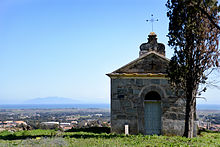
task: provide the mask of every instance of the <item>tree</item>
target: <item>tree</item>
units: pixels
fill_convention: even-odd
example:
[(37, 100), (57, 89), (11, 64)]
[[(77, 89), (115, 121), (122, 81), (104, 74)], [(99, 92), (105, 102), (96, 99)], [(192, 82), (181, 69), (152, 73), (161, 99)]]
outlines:
[[(177, 94), (180, 93), (177, 89), (182, 89), (184, 98), (186, 103), (185, 118), (185, 126), (184, 137), (193, 137), (193, 131), (195, 115), (196, 103), (196, 98), (200, 92), (199, 89), (201, 84), (205, 84), (207, 80), (209, 73), (214, 68), (219, 67), (219, 54), (220, 54), (218, 46), (219, 29), (217, 28), (215, 24), (219, 24), (218, 5), (217, 0), (168, 0), (166, 5), (168, 9), (167, 15), (170, 21), (169, 24), (169, 31), (168, 35), (169, 39), (168, 44), (170, 46), (174, 49), (174, 55), (171, 59), (168, 69), (168, 75), (170, 84), (176, 89)], [(201, 9), (201, 8), (208, 14), (207, 16)], [(205, 88), (200, 91), (205, 91), (207, 87), (203, 87)], [(208, 15), (211, 16), (211, 21)]]
[[(208, 8), (206, 6), (206, 3), (204, 3), (204, 5), (205, 7), (198, 7), (202, 14), (206, 15), (206, 16), (213, 25), (219, 30), (220, 30), (220, 26), (214, 21), (216, 19), (204, 9)], [(218, 8), (215, 9), (220, 9), (220, 6), (214, 6)]]

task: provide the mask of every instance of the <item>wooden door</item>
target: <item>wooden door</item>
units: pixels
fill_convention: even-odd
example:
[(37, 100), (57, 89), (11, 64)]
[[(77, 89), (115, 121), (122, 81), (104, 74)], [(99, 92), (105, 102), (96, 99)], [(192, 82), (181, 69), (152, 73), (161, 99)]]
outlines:
[(145, 102), (145, 131), (146, 135), (151, 135), (155, 134), (160, 135), (161, 133), (161, 103), (159, 102)]

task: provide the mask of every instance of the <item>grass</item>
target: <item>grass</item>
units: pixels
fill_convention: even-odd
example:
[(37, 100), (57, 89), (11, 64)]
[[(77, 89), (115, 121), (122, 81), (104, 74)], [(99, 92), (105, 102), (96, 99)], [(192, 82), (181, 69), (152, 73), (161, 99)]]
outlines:
[(202, 132), (200, 136), (191, 139), (183, 137), (177, 136), (170, 137), (166, 136), (158, 136), (130, 135), (129, 136), (112, 134), (102, 133), (80, 132), (63, 132), (52, 130), (33, 130), (29, 131), (19, 131), (14, 133), (6, 131), (0, 132), (0, 147), (21, 146), (29, 146), (31, 147), (38, 146), (49, 147), (47, 146), (58, 147), (64, 146), (89, 147), (93, 146), (102, 147), (108, 147), (115, 146), (113, 147), (134, 146), (140, 147), (153, 146), (182, 146), (180, 147), (189, 146), (220, 146), (220, 133)]

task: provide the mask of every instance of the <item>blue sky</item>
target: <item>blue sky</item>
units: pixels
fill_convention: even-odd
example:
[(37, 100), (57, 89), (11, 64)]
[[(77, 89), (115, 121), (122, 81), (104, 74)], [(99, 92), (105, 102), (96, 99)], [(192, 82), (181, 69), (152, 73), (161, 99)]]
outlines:
[[(169, 20), (166, 16), (167, 9), (165, 6), (166, 0), (156, 0), (152, 1), (142, 0), (18, 0), (0, 0), (0, 70), (0, 101), (3, 103), (15, 103), (38, 97), (46, 97), (53, 96), (73, 98), (88, 102), (109, 103), (110, 95), (110, 80), (105, 74), (110, 72), (124, 65), (138, 57), (139, 47), (141, 43), (146, 42), (147, 36), (151, 31), (151, 24), (146, 22), (145, 19), (150, 19), (152, 14), (160, 21), (154, 23), (154, 31), (158, 36), (158, 42), (163, 42), (166, 46), (166, 55), (169, 59), (174, 52), (167, 45), (168, 38), (166, 36), (168, 32), (168, 24)], [(199, 101), (199, 103), (220, 103), (220, 99), (216, 96), (220, 94), (218, 89), (213, 89), (204, 94), (208, 101)]]

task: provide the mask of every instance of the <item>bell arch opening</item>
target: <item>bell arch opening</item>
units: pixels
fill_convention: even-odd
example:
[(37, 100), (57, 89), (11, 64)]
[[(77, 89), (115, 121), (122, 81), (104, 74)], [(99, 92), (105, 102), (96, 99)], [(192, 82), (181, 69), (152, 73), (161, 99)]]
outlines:
[(149, 92), (145, 95), (145, 99), (143, 100), (148, 101), (155, 101), (153, 100), (160, 101), (161, 100), (161, 96), (156, 92), (155, 91), (151, 91)]

